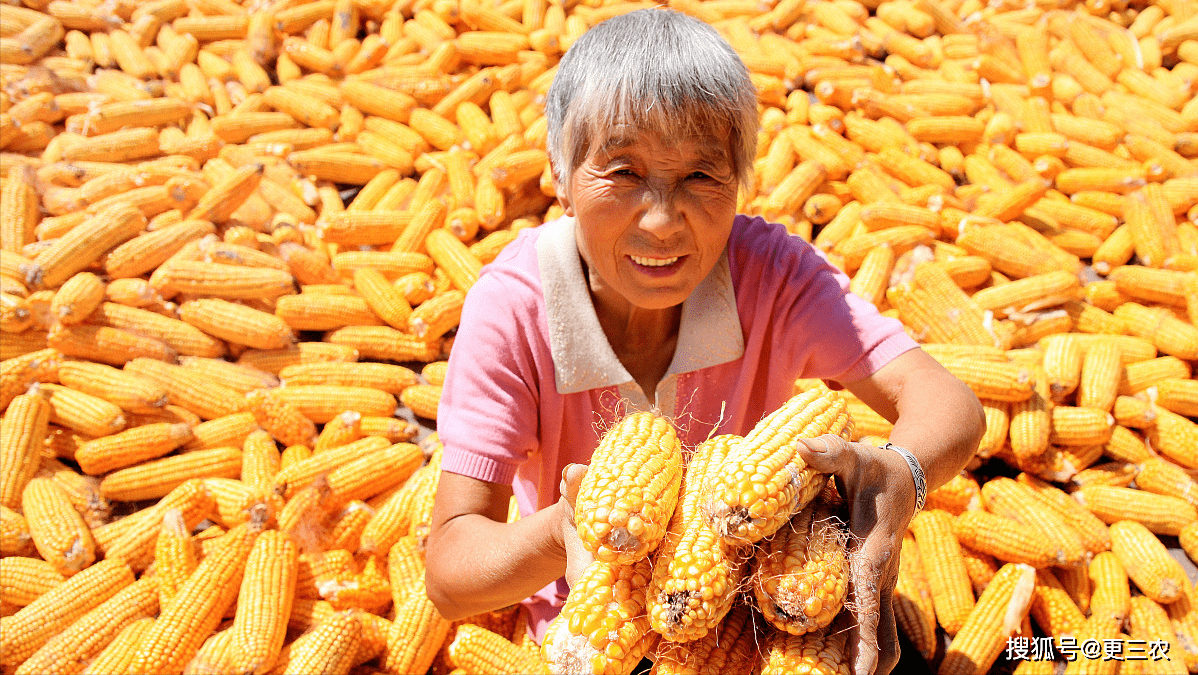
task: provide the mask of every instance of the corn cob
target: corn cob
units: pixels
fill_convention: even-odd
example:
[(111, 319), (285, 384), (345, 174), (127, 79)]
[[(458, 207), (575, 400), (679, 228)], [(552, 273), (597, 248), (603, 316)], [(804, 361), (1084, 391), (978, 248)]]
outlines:
[(132, 412), (151, 412), (163, 408), (169, 400), (166, 390), (150, 381), (105, 365), (78, 361), (68, 361), (59, 366), (58, 377), (61, 383), (76, 390), (102, 398)]
[(19, 508), (23, 491), (36, 472), (40, 462), (38, 443), (45, 436), (52, 408), (42, 397), (36, 394), (24, 394), (13, 398), (0, 425), (0, 504), (6, 508)]
[(280, 317), (246, 306), (216, 298), (186, 301), (179, 306), (179, 315), (182, 320), (210, 334), (233, 343), (259, 349), (275, 349), (288, 347), (296, 339), (290, 328)]
[[(627, 565), (613, 564), (598, 560), (591, 563), (577, 580), (561, 613), (548, 628), (542, 646), (543, 657), (551, 670), (629, 673), (642, 656), (653, 650), (658, 639), (652, 631), (646, 611), (646, 594), (651, 574), (651, 564), (647, 557)], [(603, 606), (605, 611), (595, 611)]]
[(127, 420), (120, 408), (102, 399), (56, 384), (44, 383), (39, 386), (39, 393), (49, 404), (50, 409), (49, 422), (76, 430), (88, 436), (102, 436), (122, 430), (127, 425)]
[(420, 465), (423, 460), (423, 455), (417, 446), (407, 443), (399, 443), (378, 452), (374, 452), (344, 464), (329, 472), (326, 480), (328, 492), (323, 501), (325, 509), (336, 510), (351, 501), (369, 498), (389, 488), (402, 484)]
[(1157, 408), (1156, 424), (1148, 429), (1147, 438), (1155, 450), (1171, 461), (1185, 468), (1198, 468), (1198, 447), (1195, 443), (1198, 438), (1198, 425), (1182, 416), (1165, 409)]
[(961, 544), (979, 552), (985, 553), (1005, 562), (1022, 563), (1034, 567), (1044, 567), (1057, 563), (1058, 549), (1039, 535), (1028, 531), (1017, 521), (982, 511), (971, 511), (958, 515), (953, 526), (956, 535)]
[(1161, 648), (1164, 657), (1154, 664), (1154, 669), (1158, 672), (1181, 672), (1187, 669), (1180, 654), (1179, 641), (1169, 619), (1168, 614), (1162, 606), (1148, 596), (1134, 596), (1131, 600), (1129, 616), (1130, 634), (1134, 639), (1162, 643)]
[(985, 591), (946, 651), (938, 672), (944, 675), (951, 673), (978, 673), (987, 671), (1001, 653), (1007, 637), (1013, 634), (1030, 607), (1036, 578), (1033, 568), (1020, 564), (1010, 563), (1002, 567)]
[(145, 216), (131, 206), (118, 204), (98, 213), (90, 219), (73, 229), (36, 257), (33, 262), (40, 270), (40, 280), (44, 287), (58, 287), (69, 278), (95, 261), (104, 253), (140, 233), (146, 226)]
[(24, 557), (8, 557), (0, 559), (0, 590), (4, 595), (5, 601), (17, 607), (26, 606), (38, 597), (51, 590), (65, 581), (67, 577), (61, 573), (50, 563), (36, 558)]
[(131, 664), (135, 647), (145, 633), (156, 620), (152, 618), (144, 617), (131, 622), (112, 639), (81, 672), (85, 675), (100, 675), (113, 672), (126, 672)]
[(954, 533), (952, 516), (943, 511), (923, 511), (912, 520), (911, 529), (918, 545), (924, 573), (929, 585), (937, 619), (946, 632), (952, 635), (957, 633), (974, 606), (971, 584), (960, 549), (960, 545)]
[(223, 356), (225, 349), (223, 343), (180, 320), (158, 314), (152, 311), (107, 302), (102, 304), (92, 318), (98, 323), (140, 334), (157, 339), (169, 346), (180, 354), (213, 358)]
[(909, 532), (904, 535), (899, 563), (900, 567), (894, 595), (894, 611), (897, 625), (915, 645), (924, 659), (929, 659), (936, 652), (936, 622), (930, 587), (922, 566), (919, 548), (913, 535)]
[(162, 607), (168, 604), (198, 565), (197, 552), (181, 512), (177, 509), (168, 509), (164, 514), (154, 549), (155, 567), (157, 583), (157, 596)]
[(850, 671), (850, 665), (847, 660), (847, 633), (839, 623), (827, 628), (798, 636), (784, 633), (777, 634), (765, 649), (760, 667), (761, 675), (780, 675), (793, 672), (805, 672), (821, 675), (847, 675)]
[(457, 627), (455, 634), (448, 647), (449, 658), (459, 667), (473, 673), (498, 675), (509, 672), (533, 673), (532, 674), (547, 672), (540, 659), (514, 645), (502, 636), (480, 626), (465, 624)]
[(1159, 602), (1166, 603), (1176, 600), (1184, 591), (1187, 580), (1180, 564), (1171, 557), (1159, 539), (1140, 523), (1129, 520), (1121, 520), (1111, 525), (1112, 551), (1123, 565), (1131, 579), (1144, 594)]
[[(671, 520), (664, 540), (655, 558), (652, 581), (648, 592), (648, 610), (652, 627), (668, 640), (687, 641), (700, 638), (716, 627), (730, 609), (744, 571), (743, 565), (725, 545), (714, 540), (715, 534), (706, 526), (700, 507), (704, 487), (740, 437), (725, 434), (701, 443), (690, 458), (683, 481), (682, 496)], [(697, 590), (690, 580), (695, 570), (701, 575)]]
[(82, 471), (91, 475), (97, 475), (163, 456), (191, 440), (193, 436), (191, 428), (185, 424), (172, 424), (160, 423), (146, 425), (89, 441), (80, 445), (74, 456)]
[(1118, 556), (1108, 551), (1096, 555), (1089, 564), (1088, 571), (1093, 590), (1090, 603), (1090, 616), (1106, 618), (1118, 624), (1122, 623), (1129, 611), (1130, 588), (1128, 584), (1128, 576)]
[(1097, 485), (1084, 487), (1072, 494), (1076, 500), (1109, 525), (1122, 520), (1133, 520), (1142, 524), (1154, 533), (1176, 535), (1185, 524), (1198, 520), (1198, 513), (1193, 505), (1181, 498), (1118, 487)]
[(353, 410), (365, 415), (380, 416), (390, 416), (395, 412), (396, 404), (394, 397), (387, 393), (366, 388), (328, 385), (298, 385), (278, 388), (272, 392), (273, 396), (286, 403), (293, 405), (301, 414), (317, 423), (326, 423), (345, 410)]
[(1017, 481), (1031, 489), (1035, 497), (1044, 508), (1054, 511), (1080, 536), (1084, 547), (1090, 554), (1097, 554), (1110, 549), (1110, 539), (1108, 530), (1104, 523), (1079, 504), (1066, 493), (1046, 482), (1022, 472), (1017, 477)]
[(296, 545), (284, 533), (268, 531), (259, 536), (250, 552), (237, 601), (236, 619), (231, 630), (238, 649), (228, 665), (237, 672), (264, 673), (269, 671), (282, 648), (295, 590), (295, 579), (298, 573)]
[(312, 445), (316, 437), (315, 424), (292, 403), (281, 397), (277, 389), (269, 390), (261, 389), (245, 394), (244, 405), (259, 425), (278, 440), (288, 446), (297, 444)]
[[(657, 548), (665, 533), (677, 502), (682, 480), (681, 447), (669, 422), (649, 414), (635, 414), (626, 418), (606, 433), (592, 457), (590, 467), (580, 486), (576, 505), (578, 534), (586, 546), (600, 561), (625, 564), (641, 559)], [(631, 470), (637, 471), (632, 475), (624, 475)]]
[(848, 558), (845, 546), (846, 533), (828, 508), (821, 508), (817, 501), (792, 519), (789, 531), (785, 528), (776, 533), (769, 545), (760, 549), (757, 554), (754, 592), (764, 617), (777, 628), (793, 634), (801, 634), (827, 626), (840, 610), (847, 591), (848, 571)]
[(42, 558), (51, 563), (63, 574), (69, 576), (89, 567), (95, 559), (95, 543), (90, 530), (70, 501), (64, 490), (49, 478), (33, 478), (25, 487), (22, 497), (22, 506), (34, 544)]
[(1055, 511), (1043, 509), (1030, 488), (1011, 479), (996, 478), (983, 485), (982, 493), (986, 508), (995, 514), (1014, 519), (1044, 536), (1056, 549), (1056, 564), (1067, 565), (1079, 564), (1084, 557), (1084, 550), (1079, 534)]
[(14, 667), (23, 663), (57, 634), (135, 581), (128, 566), (117, 560), (103, 560), (83, 570), (52, 590), (42, 595), (5, 622), (5, 629), (0, 636), (0, 661), (7, 667)]
[(167, 606), (163, 607), (161, 614), (139, 643), (131, 667), (133, 673), (181, 673), (185, 664), (196, 654), (204, 639), (216, 628), (222, 614), (234, 602), (250, 551), (262, 526), (262, 519), (256, 518), (229, 531), (222, 545), (205, 558)]
[(151, 461), (109, 473), (100, 483), (101, 492), (106, 498), (119, 501), (132, 501), (162, 497), (190, 479), (198, 478), (221, 477), (233, 478), (241, 474), (242, 452), (236, 448), (214, 448)]
[[(813, 438), (825, 433), (848, 435), (852, 433), (850, 421), (845, 411), (843, 399), (833, 393), (811, 390), (793, 398), (783, 407), (760, 422), (729, 456), (718, 480), (710, 485), (710, 518), (713, 527), (725, 541), (734, 545), (751, 543), (776, 531), (823, 489), (824, 481), (797, 458), (794, 446), (798, 438)], [(748, 488), (748, 481), (765, 486), (764, 492)]]

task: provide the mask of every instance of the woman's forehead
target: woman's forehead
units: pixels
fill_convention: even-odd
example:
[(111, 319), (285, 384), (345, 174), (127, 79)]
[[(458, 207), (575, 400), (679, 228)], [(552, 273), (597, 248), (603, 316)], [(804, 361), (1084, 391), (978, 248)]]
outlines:
[(703, 159), (714, 160), (727, 160), (730, 152), (728, 141), (711, 134), (696, 131), (674, 132), (666, 134), (661, 130), (628, 124), (619, 124), (608, 128), (594, 132), (589, 144), (595, 154), (604, 155), (617, 154), (630, 148), (642, 148), (648, 143), (655, 141)]

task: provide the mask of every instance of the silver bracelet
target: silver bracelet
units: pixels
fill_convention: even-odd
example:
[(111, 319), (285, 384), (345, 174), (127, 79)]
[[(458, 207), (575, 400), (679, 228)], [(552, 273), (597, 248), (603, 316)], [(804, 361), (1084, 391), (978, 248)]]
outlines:
[(924, 508), (927, 494), (927, 486), (924, 472), (918, 460), (910, 451), (905, 448), (887, 442), (879, 447), (895, 451), (905, 459), (910, 469), (914, 480), (917, 500), (913, 516), (918, 513)]

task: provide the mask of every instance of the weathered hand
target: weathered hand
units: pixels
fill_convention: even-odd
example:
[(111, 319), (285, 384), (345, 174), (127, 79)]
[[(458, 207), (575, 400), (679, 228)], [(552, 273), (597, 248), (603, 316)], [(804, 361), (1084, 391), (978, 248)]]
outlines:
[(570, 587), (595, 558), (583, 545), (577, 533), (573, 508), (579, 487), (587, 469), (587, 465), (571, 464), (563, 469), (562, 478), (559, 488), (564, 515), (562, 522), (561, 536), (565, 546), (567, 559), (565, 578)]
[(842, 493), (850, 507), (850, 588), (849, 595), (856, 621), (850, 639), (854, 675), (884, 675), (893, 669), (899, 658), (897, 631), (891, 602), (898, 575), (899, 557), (903, 536), (912, 517), (916, 501), (914, 484), (904, 459), (896, 453), (862, 443), (851, 443), (836, 435), (827, 435), (805, 440), (799, 454), (807, 464), (818, 471), (835, 475)]

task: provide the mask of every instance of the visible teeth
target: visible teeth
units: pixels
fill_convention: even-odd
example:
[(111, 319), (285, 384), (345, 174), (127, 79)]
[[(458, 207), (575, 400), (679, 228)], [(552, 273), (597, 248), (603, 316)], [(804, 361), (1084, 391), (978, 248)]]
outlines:
[(674, 263), (679, 259), (678, 257), (664, 258), (648, 258), (636, 256), (631, 256), (633, 261), (640, 265), (653, 267), (670, 265)]

